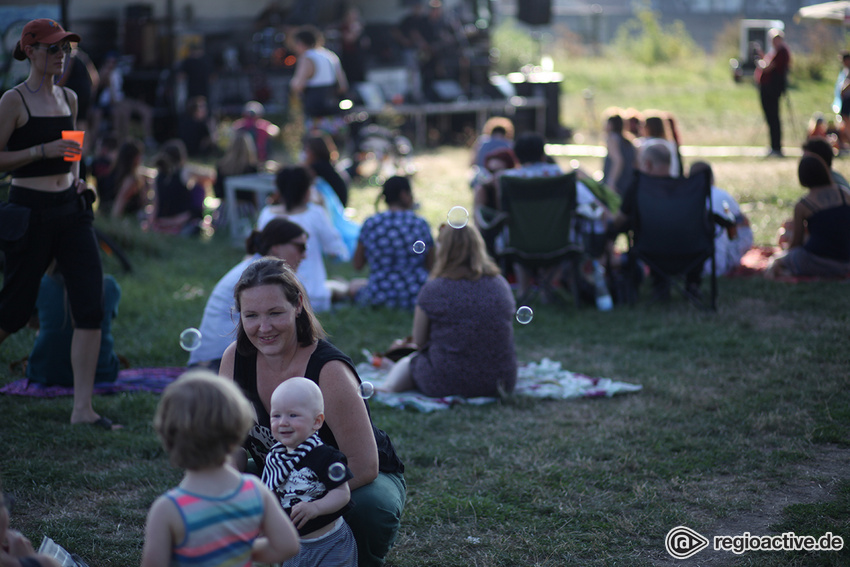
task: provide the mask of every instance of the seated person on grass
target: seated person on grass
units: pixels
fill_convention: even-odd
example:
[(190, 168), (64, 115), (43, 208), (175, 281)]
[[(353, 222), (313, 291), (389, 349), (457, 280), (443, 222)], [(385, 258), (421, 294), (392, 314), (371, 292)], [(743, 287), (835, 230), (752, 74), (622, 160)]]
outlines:
[[(667, 144), (643, 144), (638, 150), (637, 169), (646, 176), (662, 179), (671, 179), (670, 172), (671, 154)], [(637, 208), (638, 200), (636, 183), (632, 183), (624, 194), (620, 210), (609, 228), (609, 236), (634, 229), (637, 221)], [(670, 278), (656, 270), (650, 269), (653, 288), (653, 301), (667, 301), (670, 297)], [(699, 297), (699, 289), (701, 281), (702, 264), (689, 271), (686, 275), (686, 287), (689, 294)]]
[(766, 275), (770, 277), (793, 276), (850, 277), (850, 195), (837, 186), (825, 161), (815, 153), (805, 152), (798, 165), (798, 176), (800, 184), (809, 189), (807, 194), (794, 207), (793, 228), (789, 248), (786, 253), (774, 259)]
[[(57, 269), (55, 260), (42, 278), (36, 303), (37, 317), (34, 322), (39, 330), (27, 362), (26, 375), (30, 381), (50, 386), (72, 387), (74, 383), (71, 361), (71, 346), (74, 327), (71, 316), (64, 279)], [(104, 317), (102, 322), (100, 346), (95, 375), (95, 383), (111, 383), (116, 380), (120, 366), (118, 355), (114, 352), (114, 340), (111, 330), (113, 319), (117, 316), (121, 290), (115, 279), (110, 274), (103, 277), (103, 299)]]
[[(565, 174), (559, 165), (553, 162), (545, 152), (545, 142), (542, 136), (532, 131), (519, 136), (514, 145), (514, 152), (520, 163), (520, 167), (501, 171), (501, 177), (515, 177), (529, 179), (553, 177)], [(598, 217), (588, 223), (585, 236), (591, 256), (596, 257), (603, 256), (604, 250), (605, 220), (610, 214), (608, 209), (579, 178), (576, 184), (576, 204), (578, 209), (588, 209), (598, 211)], [(529, 290), (531, 283), (531, 275), (522, 265), (515, 263), (513, 267), (514, 272), (517, 276), (518, 291), (520, 298)]]
[(185, 144), (180, 139), (172, 139), (163, 144), (160, 153), (155, 161), (157, 169), (154, 213), (149, 226), (155, 231), (172, 234), (191, 235), (199, 232), (202, 217), (205, 192), (203, 185), (197, 182), (186, 167), (187, 155)]
[[(723, 275), (727, 274), (739, 266), (743, 256), (752, 246), (754, 237), (748, 218), (742, 212), (738, 203), (731, 194), (714, 185), (714, 177), (710, 164), (699, 161), (693, 163), (690, 168), (690, 175), (708, 171), (712, 185), (711, 190), (711, 198), (712, 210), (715, 215), (735, 220), (733, 225), (715, 227), (715, 267), (717, 275)], [(708, 274), (710, 269), (710, 258), (704, 266), (703, 274)]]
[(829, 169), (836, 184), (850, 194), (850, 184), (845, 177), (833, 168), (833, 161), (835, 156), (834, 149), (827, 139), (820, 137), (815, 137), (807, 140), (802, 146), (803, 152), (811, 152), (821, 157), (824, 161)]
[(517, 378), (517, 365), (513, 332), (516, 304), (508, 284), (493, 260), (488, 256), (484, 242), (475, 226), (470, 225), (457, 229), (444, 225), (439, 232), (436, 259), (430, 277), (419, 292), (413, 317), (412, 338), (418, 347), (416, 352), (400, 360), (392, 366), (383, 389), (390, 392), (417, 390), (430, 397), (458, 396), (473, 397), (494, 397), (514, 391)]

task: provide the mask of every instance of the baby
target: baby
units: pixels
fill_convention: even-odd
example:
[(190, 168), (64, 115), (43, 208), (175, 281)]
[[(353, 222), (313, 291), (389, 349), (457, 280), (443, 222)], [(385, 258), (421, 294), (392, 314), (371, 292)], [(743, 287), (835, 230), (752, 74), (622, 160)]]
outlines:
[(324, 407), (322, 393), (317, 384), (307, 378), (295, 377), (286, 380), (276, 388), (271, 397), (270, 408), (271, 431), (277, 442), (267, 456), (262, 478), (263, 482), (277, 494), (283, 507), (297, 528), (301, 539), (301, 552), (283, 566), (357, 567), (356, 544), (351, 530), (341, 516), (351, 507), (348, 482), (353, 476), (347, 465), (346, 457), (338, 450), (322, 442), (317, 433), (324, 423)]

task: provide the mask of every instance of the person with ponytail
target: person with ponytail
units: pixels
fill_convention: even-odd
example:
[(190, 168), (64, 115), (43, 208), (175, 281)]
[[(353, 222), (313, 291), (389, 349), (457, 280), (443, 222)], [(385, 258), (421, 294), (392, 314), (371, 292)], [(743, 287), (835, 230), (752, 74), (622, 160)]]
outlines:
[(428, 277), (428, 272), (433, 264), (435, 256), (433, 235), (427, 221), (414, 212), (415, 203), (409, 178), (394, 175), (386, 181), (376, 204), (376, 210), (381, 200), (385, 200), (388, 210), (371, 216), (363, 223), (352, 263), (355, 270), (362, 270), (367, 264), (369, 268), (368, 282), (356, 292), (355, 298), (360, 305), (383, 306), (405, 309), (413, 309), (417, 295)]
[(234, 339), (238, 317), (233, 310), (234, 301), (233, 294), (234, 287), (247, 266), (263, 256), (271, 256), (284, 260), (295, 272), (306, 255), (307, 234), (301, 226), (284, 218), (275, 218), (268, 222), (262, 230), (254, 230), (246, 239), (246, 257), (222, 277), (213, 289), (206, 303), (200, 327), (201, 343), (197, 350), (191, 351), (188, 365), (205, 367), (218, 372), (223, 353)]
[(0, 172), (11, 172), (8, 202), (0, 210), (0, 243), (5, 253), (3, 288), (0, 292), (0, 343), (27, 324), (32, 314), (43, 275), (54, 258), (65, 279), (74, 328), (71, 350), (74, 390), (74, 401), (70, 420), (71, 424), (90, 424), (109, 431), (118, 427), (94, 410), (92, 400), (103, 318), (103, 274), (100, 255), (92, 224), (94, 195), (80, 175), (80, 161), (81, 143), (64, 139), (61, 132), (76, 129), (78, 98), (71, 89), (55, 84), (64, 72), (66, 60), (71, 51), (71, 42), (80, 42), (80, 36), (65, 30), (51, 19), (35, 19), (26, 24), (12, 54), (19, 61), (29, 60), (30, 68), (27, 80), (2, 94), (0, 105)]

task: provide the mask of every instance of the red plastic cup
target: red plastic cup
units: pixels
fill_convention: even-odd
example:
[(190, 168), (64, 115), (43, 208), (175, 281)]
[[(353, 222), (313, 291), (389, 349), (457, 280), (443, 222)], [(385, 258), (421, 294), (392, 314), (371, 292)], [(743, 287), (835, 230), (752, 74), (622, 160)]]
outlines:
[(63, 130), (61, 133), (63, 139), (66, 139), (76, 141), (80, 146), (80, 150), (75, 152), (70, 150), (65, 152), (64, 159), (66, 161), (80, 161), (82, 156), (82, 149), (85, 131), (67, 130)]

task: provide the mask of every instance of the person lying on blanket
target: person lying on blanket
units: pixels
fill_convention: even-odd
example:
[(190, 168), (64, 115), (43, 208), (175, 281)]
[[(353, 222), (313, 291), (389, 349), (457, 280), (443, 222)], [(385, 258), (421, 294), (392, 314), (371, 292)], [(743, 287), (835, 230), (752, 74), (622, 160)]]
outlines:
[(455, 395), (467, 397), (497, 396), (514, 391), (517, 378), (517, 365), (512, 325), (516, 310), (516, 304), (508, 283), (487, 253), (484, 241), (476, 227), (470, 225), (457, 229), (444, 225), (440, 230), (435, 263), (428, 280), (420, 290), (415, 307), (412, 336), (419, 350), (393, 364), (381, 390), (391, 392), (418, 390), (431, 398)]

